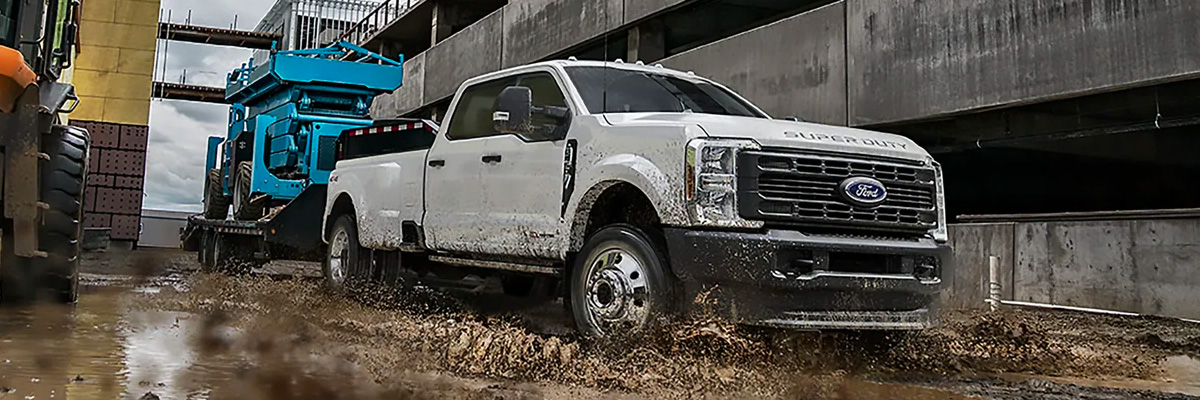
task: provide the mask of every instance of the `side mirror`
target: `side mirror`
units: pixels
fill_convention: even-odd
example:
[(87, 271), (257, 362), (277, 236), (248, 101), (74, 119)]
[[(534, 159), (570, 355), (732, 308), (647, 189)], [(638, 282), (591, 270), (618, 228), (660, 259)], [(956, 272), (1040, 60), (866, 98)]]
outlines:
[(798, 117), (794, 116), (783, 117), (784, 120), (798, 122), (805, 122), (804, 120)]
[(493, 122), (496, 131), (503, 134), (529, 135), (532, 130), (531, 120), (532, 112), (532, 96), (530, 88), (517, 86), (508, 86), (500, 93), (494, 103)]

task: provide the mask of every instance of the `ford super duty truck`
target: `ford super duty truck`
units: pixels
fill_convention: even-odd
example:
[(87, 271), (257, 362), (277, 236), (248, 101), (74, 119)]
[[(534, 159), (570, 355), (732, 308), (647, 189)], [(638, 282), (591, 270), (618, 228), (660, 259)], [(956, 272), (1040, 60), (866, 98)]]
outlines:
[(440, 125), (420, 120), (394, 120), (344, 132), (338, 142), (338, 160), (329, 180), (323, 230), (328, 250), (323, 273), (328, 284), (343, 288), (357, 282), (413, 276), (445, 280), (473, 276), (497, 276), (511, 294), (561, 296), (581, 332), (596, 336), (620, 335), (697, 306), (695, 299), (704, 297), (708, 308), (742, 323), (804, 329), (919, 329), (932, 325), (949, 260), (941, 169), (925, 150), (904, 136), (772, 118), (744, 98), (714, 81), (659, 66), (570, 60), (545, 62), (512, 68), (467, 80), (458, 90)]

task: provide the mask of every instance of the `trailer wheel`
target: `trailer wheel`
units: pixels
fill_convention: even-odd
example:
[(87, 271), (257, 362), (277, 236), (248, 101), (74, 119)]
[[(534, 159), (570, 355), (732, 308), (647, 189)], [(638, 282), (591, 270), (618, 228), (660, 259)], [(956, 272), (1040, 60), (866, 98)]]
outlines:
[(257, 205), (251, 204), (252, 195), (251, 190), (252, 177), (253, 167), (250, 161), (244, 161), (238, 164), (236, 184), (234, 196), (234, 209), (235, 217), (239, 220), (257, 220), (264, 216), (264, 209), (261, 204)]
[(262, 265), (264, 263), (254, 258), (253, 250), (245, 238), (238, 237), (234, 235), (222, 235), (212, 231), (208, 237), (208, 252), (205, 272), (217, 272), (232, 275), (242, 275), (250, 273), (253, 269)]
[(204, 215), (206, 219), (215, 220), (225, 219), (228, 215), (230, 202), (230, 198), (223, 193), (223, 188), (221, 171), (214, 168), (208, 172), (207, 179), (205, 183), (204, 200)]
[(323, 264), (323, 276), (326, 285), (332, 289), (340, 291), (362, 285), (360, 281), (370, 275), (371, 260), (368, 256), (366, 249), (359, 245), (356, 225), (351, 215), (342, 215), (336, 219), (334, 226), (331, 232), (325, 260)]
[(590, 236), (575, 261), (570, 274), (568, 301), (577, 326), (584, 335), (596, 337), (615, 337), (646, 330), (670, 316), (676, 305), (676, 284), (661, 244), (639, 228), (631, 225), (619, 224), (601, 229)]

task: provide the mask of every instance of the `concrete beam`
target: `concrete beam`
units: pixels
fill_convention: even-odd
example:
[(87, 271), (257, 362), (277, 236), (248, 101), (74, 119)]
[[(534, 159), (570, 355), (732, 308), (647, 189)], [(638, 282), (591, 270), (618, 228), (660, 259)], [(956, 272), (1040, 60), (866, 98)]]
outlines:
[(425, 66), (425, 53), (421, 53), (405, 61), (403, 68), (403, 85), (393, 93), (377, 96), (372, 104), (371, 113), (372, 118), (379, 119), (397, 118), (416, 110), (425, 105), (424, 100)]
[(848, 30), (850, 125), (869, 125), (921, 119), (1000, 106), (1028, 103), (1200, 75), (1200, 35), (1196, 34), (1195, 21), (1200, 20), (1200, 2), (1189, 1), (1133, 0), (1118, 1), (1096, 0), (930, 0), (917, 2), (897, 0), (847, 0)]
[(425, 54), (425, 61), (430, 68), (426, 69), (424, 75), (423, 93), (421, 101), (425, 106), (452, 96), (463, 81), (472, 77), (501, 69), (503, 20), (508, 6), (491, 14), (429, 49)]
[(663, 59), (666, 55), (665, 28), (661, 20), (651, 20), (634, 27), (629, 30), (627, 38), (628, 42), (626, 60), (631, 61), (638, 61), (653, 62)]
[(846, 125), (846, 67), (844, 39), (845, 3), (839, 2), (667, 58), (661, 62), (674, 69), (693, 70), (698, 74), (726, 84), (775, 116), (797, 116), (809, 121)]
[(644, 18), (654, 15), (671, 8), (694, 2), (694, 0), (624, 0), (623, 20), (628, 23), (635, 22)]
[(623, 25), (623, 0), (526, 0), (512, 2), (504, 7), (503, 39), (503, 67), (509, 67), (534, 62), (564, 51), (571, 47), (598, 37)]

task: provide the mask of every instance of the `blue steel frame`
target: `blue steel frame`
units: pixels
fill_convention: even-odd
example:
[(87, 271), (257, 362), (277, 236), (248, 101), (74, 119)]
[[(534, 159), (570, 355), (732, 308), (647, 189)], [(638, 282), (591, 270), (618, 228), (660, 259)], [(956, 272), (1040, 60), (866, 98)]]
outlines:
[[(233, 145), (244, 134), (253, 134), (250, 160), (253, 165), (251, 188), (252, 194), (267, 194), (273, 199), (286, 201), (296, 198), (308, 185), (328, 183), (330, 171), (317, 168), (319, 144), (322, 137), (336, 137), (344, 130), (373, 124), (368, 112), (374, 96), (396, 90), (402, 83), (402, 55), (397, 62), (348, 42), (343, 41), (326, 48), (277, 52), (273, 52), (264, 64), (255, 66), (253, 59), (227, 76), (226, 102), (230, 104), (229, 128), (222, 144), (220, 138), (210, 138), (208, 169), (216, 167), (216, 146), (223, 144), (225, 148), (221, 161), (225, 167), (224, 194), (232, 196)], [(271, 172), (271, 167), (286, 165), (300, 172), (304, 179), (282, 179)], [(324, 103), (350, 107), (350, 111), (323, 110), (313, 98), (319, 95)]]

